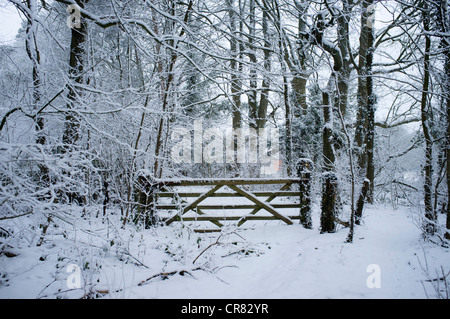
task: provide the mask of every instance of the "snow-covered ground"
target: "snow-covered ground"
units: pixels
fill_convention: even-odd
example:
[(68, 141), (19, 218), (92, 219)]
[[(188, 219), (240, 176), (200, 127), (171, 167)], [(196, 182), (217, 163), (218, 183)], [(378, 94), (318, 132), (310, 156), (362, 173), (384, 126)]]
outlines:
[[(320, 234), (318, 210), (313, 214), (314, 230), (306, 230), (296, 223), (290, 226), (278, 221), (248, 222), (241, 227), (225, 227), (221, 233), (194, 233), (191, 227), (176, 222), (170, 226), (138, 231), (130, 227), (122, 229), (118, 216), (112, 215), (103, 224), (100, 218), (76, 218), (69, 214), (64, 215), (64, 221), (55, 219), (57, 227), (51, 226), (47, 232), (46, 239), (40, 247), (36, 247), (41, 230), (24, 229), (0, 240), (5, 251), (0, 257), (0, 298), (80, 298), (88, 295), (99, 298), (167, 298), (188, 299), (307, 298), (437, 298), (436, 287), (445, 298), (448, 291), (443, 281), (430, 281), (450, 272), (450, 248), (423, 240), (416, 224), (416, 212), (410, 208), (394, 209), (382, 206), (368, 206), (365, 212), (363, 225), (357, 227), (353, 243), (344, 243), (349, 229), (341, 228), (334, 234)], [(29, 215), (0, 225), (5, 229), (13, 224), (25, 226)]]

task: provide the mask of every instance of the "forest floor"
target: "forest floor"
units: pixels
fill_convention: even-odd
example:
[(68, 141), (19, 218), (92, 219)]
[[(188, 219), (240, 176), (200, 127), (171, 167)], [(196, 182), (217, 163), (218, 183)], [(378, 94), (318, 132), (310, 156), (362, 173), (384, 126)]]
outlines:
[(201, 299), (269, 298), (273, 299), (308, 298), (429, 298), (448, 297), (450, 276), (446, 276), (446, 281), (437, 279), (448, 274), (450, 270), (450, 248), (435, 236), (433, 241), (423, 240), (417, 221), (417, 213), (409, 207), (400, 207), (395, 210), (388, 206), (372, 205), (366, 208), (362, 226), (357, 226), (353, 243), (345, 243), (349, 229), (340, 227), (336, 233), (320, 234), (318, 208), (313, 213), (314, 230), (306, 230), (300, 224), (288, 225), (278, 221), (248, 222), (239, 228), (226, 226), (221, 233), (194, 233), (191, 227), (180, 223), (146, 230), (137, 230), (133, 227), (121, 228), (120, 215), (110, 215), (106, 221), (95, 217), (76, 218), (77, 211), (60, 214), (48, 228), (42, 245), (37, 247), (42, 230), (26, 227), (34, 216), (27, 216), (2, 222), (2, 228), (10, 231), (9, 237), (0, 238), (2, 250), (0, 257), (0, 298), (80, 298), (89, 296), (95, 298), (154, 298)]

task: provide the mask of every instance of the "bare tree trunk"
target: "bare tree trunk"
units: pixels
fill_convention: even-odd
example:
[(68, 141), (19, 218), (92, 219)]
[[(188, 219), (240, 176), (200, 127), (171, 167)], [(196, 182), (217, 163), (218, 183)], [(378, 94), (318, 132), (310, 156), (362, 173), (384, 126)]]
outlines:
[(323, 136), (322, 134), (323, 142), (323, 155), (324, 171), (330, 171), (334, 170), (335, 156), (333, 146), (333, 131), (332, 126), (333, 120), (332, 107), (330, 99), (331, 90), (332, 82), (334, 82), (334, 78), (335, 77), (331, 76), (328, 84), (326, 89), (322, 92), (323, 106), (323, 113), (324, 119)]
[[(292, 80), (292, 85), (295, 101), (293, 112), (293, 120), (297, 123), (302, 122), (308, 113), (307, 95), (307, 91), (306, 89), (309, 77), (311, 73), (307, 68), (307, 62), (309, 58), (307, 52), (309, 45), (306, 34), (306, 19), (308, 8), (311, 2), (302, 0), (300, 1), (295, 1), (295, 6), (299, 12), (298, 21), (298, 38), (300, 43), (296, 51), (297, 53), (295, 60), (295, 66), (292, 70), (294, 74), (294, 78)], [(302, 158), (307, 156), (308, 142), (304, 139), (302, 130), (297, 131), (293, 133), (298, 137), (293, 145), (293, 152)], [(295, 127), (299, 127), (296, 124)], [(292, 166), (295, 163), (291, 163)]]
[(375, 113), (375, 99), (373, 91), (373, 84), (372, 71), (374, 43), (373, 25), (374, 11), (374, 7), (373, 0), (364, 0), (361, 4), (361, 32), (359, 40), (359, 47), (358, 76), (358, 84), (357, 103), (358, 107), (356, 123), (355, 138), (357, 149), (358, 164), (365, 179), (363, 185), (362, 192), (358, 200), (357, 215), (357, 221), (358, 223), (362, 213), (362, 206), (366, 197), (368, 202), (373, 202), (374, 180), (374, 171)]
[[(80, 28), (74, 27), (71, 30), (71, 39), (69, 61), (69, 78), (71, 82), (69, 86), (67, 110), (74, 110), (75, 108), (76, 99), (81, 95), (81, 91), (79, 87), (84, 81), (83, 70), (84, 72), (84, 61), (86, 40), (87, 28), (87, 23), (85, 18), (81, 16)], [(73, 111), (68, 111), (65, 120), (65, 127), (62, 138), (63, 144), (63, 152), (70, 150), (76, 143), (79, 137), (79, 129), (80, 123), (78, 118)], [(76, 3), (83, 9), (89, 0), (77, 0)]]
[(238, 39), (238, 34), (239, 34), (236, 23), (236, 13), (234, 7), (234, 0), (227, 0), (227, 5), (230, 22), (230, 31), (231, 35), (230, 42), (230, 48), (232, 59), (230, 63), (231, 73), (231, 89), (230, 89), (232, 97), (232, 118), (233, 140), (233, 157), (235, 161), (237, 169), (235, 175), (239, 176), (239, 170), (240, 164), (238, 163), (237, 148), (237, 137), (234, 133), (242, 127), (241, 104), (241, 82), (238, 74), (242, 73), (242, 67), (241, 63), (237, 61), (241, 51)]
[[(447, 50), (446, 54), (445, 69), (446, 78), (445, 80), (446, 98), (447, 120), (447, 138), (446, 142), (447, 146), (446, 152), (447, 168), (447, 209), (446, 226), (447, 230), (445, 234), (445, 238), (450, 239), (450, 50)], [(450, 43), (447, 43), (447, 48), (449, 44), (450, 46)]]
[(370, 31), (368, 33), (368, 48), (366, 62), (366, 67), (367, 77), (366, 81), (367, 89), (367, 112), (366, 110), (367, 118), (367, 128), (366, 143), (367, 161), (366, 178), (369, 182), (369, 187), (367, 195), (367, 199), (369, 203), (373, 203), (374, 189), (375, 167), (374, 159), (375, 143), (375, 96), (373, 90), (372, 63), (373, 65), (373, 43), (374, 41), (373, 28), (369, 27)]
[(323, 153), (322, 191), (321, 214), (321, 232), (334, 232), (336, 224), (335, 220), (337, 200), (337, 178), (334, 170), (335, 156), (333, 146), (333, 118), (332, 107), (330, 97), (335, 80), (334, 72), (332, 73), (327, 86), (322, 93), (323, 105), (324, 124), (322, 133)]
[(440, 47), (443, 48), (444, 60), (445, 58), (444, 67), (444, 77), (443, 90), (444, 102), (446, 109), (447, 121), (447, 125), (445, 145), (446, 149), (445, 156), (447, 164), (447, 184), (446, 223), (446, 227), (445, 238), (450, 239), (450, 37), (447, 33), (450, 31), (449, 0), (441, 0), (435, 3), (438, 14), (436, 18), (439, 27), (438, 31), (442, 32)]
[(342, 66), (338, 73), (337, 83), (338, 93), (337, 97), (338, 101), (337, 105), (343, 117), (345, 118), (347, 111), (348, 97), (350, 70), (349, 47), (350, 49), (349, 28), (349, 23), (352, 7), (352, 0), (342, 0), (343, 7), (342, 12), (338, 17), (337, 21), (338, 21), (337, 27), (338, 31), (338, 46), (340, 53), (342, 61)]
[[(155, 149), (154, 177), (159, 178), (162, 176), (162, 163), (160, 157), (164, 152), (163, 144), (164, 140), (163, 131), (165, 128), (168, 132), (169, 122), (166, 118), (169, 110), (173, 103), (172, 100), (172, 92), (171, 88), (175, 78), (174, 73), (175, 65), (179, 55), (177, 51), (178, 45), (179, 43), (172, 40), (170, 47), (174, 48), (171, 53), (169, 62), (166, 69), (167, 77), (163, 76), (163, 68), (162, 62), (158, 62), (158, 71), (161, 76), (161, 85), (162, 107), (162, 112), (159, 123)], [(190, 0), (184, 16), (183, 22), (187, 24), (193, 5), (193, 1)], [(182, 38), (186, 31), (183, 26), (177, 38)], [(172, 10), (174, 10), (175, 2), (171, 2)], [(157, 28), (155, 23), (155, 32), (158, 34)], [(157, 50), (160, 51), (160, 44), (158, 44)]]
[(286, 172), (288, 176), (291, 176), (292, 172), (291, 164), (292, 160), (292, 137), (291, 110), (289, 98), (289, 88), (287, 76), (283, 76), (283, 94), (285, 110), (285, 148), (286, 158), (285, 158), (287, 170)]
[(362, 187), (360, 195), (359, 195), (356, 207), (355, 214), (355, 224), (358, 225), (359, 225), (362, 217), (362, 213), (367, 194), (369, 189), (370, 183), (367, 179), (365, 179)]
[(311, 183), (312, 185), (311, 173), (313, 169), (313, 162), (309, 159), (303, 158), (298, 161), (297, 166), (297, 174), (300, 179), (299, 189), (300, 191), (300, 223), (307, 229), (312, 229), (311, 208)]
[(366, 149), (364, 142), (367, 132), (367, 105), (368, 101), (367, 84), (368, 75), (367, 74), (367, 56), (369, 48), (369, 39), (370, 35), (373, 31), (369, 24), (370, 13), (368, 7), (373, 4), (371, 0), (363, 0), (361, 6), (361, 31), (359, 39), (359, 50), (358, 69), (357, 67), (358, 75), (357, 108), (357, 113), (355, 135), (355, 140), (357, 148), (358, 164), (363, 171), (364, 176), (367, 162)]
[[(299, 117), (306, 114), (308, 108), (307, 103), (306, 88), (307, 82), (309, 75), (306, 69), (306, 63), (307, 59), (306, 49), (308, 45), (305, 34), (306, 30), (305, 16), (306, 16), (309, 4), (308, 1), (301, 0), (301, 2), (295, 1), (295, 6), (299, 12), (298, 23), (298, 37), (300, 40), (300, 45), (297, 50), (297, 56), (298, 57), (294, 58), (295, 62), (295, 66), (292, 70), (294, 74), (294, 77), (292, 81), (292, 85), (296, 102), (296, 107), (300, 109), (295, 111), (295, 116)], [(301, 149), (296, 151), (302, 151)]]
[(242, 92), (241, 82), (238, 75), (242, 72), (242, 67), (241, 62), (237, 61), (241, 54), (240, 45), (238, 40), (238, 36), (239, 32), (237, 31), (236, 20), (234, 9), (231, 1), (230, 4), (230, 17), (232, 37), (230, 41), (230, 47), (233, 58), (231, 62), (231, 68), (232, 72), (231, 79), (231, 89), (233, 104), (232, 121), (232, 125), (233, 129), (238, 129), (242, 127), (241, 104), (241, 90)]
[(324, 13), (320, 12), (317, 16), (317, 22), (311, 34), (311, 42), (319, 46), (330, 54), (333, 59), (332, 72), (328, 81), (327, 86), (322, 93), (323, 118), (324, 122), (322, 132), (323, 157), (322, 178), (322, 192), (321, 215), (321, 232), (334, 232), (336, 223), (335, 218), (337, 207), (337, 193), (338, 189), (337, 178), (334, 170), (335, 158), (333, 143), (333, 117), (332, 98), (334, 91), (337, 87), (336, 83), (339, 79), (343, 64), (343, 58), (339, 49), (327, 42), (323, 41), (323, 36), (326, 26)]
[(424, 10), (425, 3), (421, 0), (420, 6), (423, 11), (422, 18), (423, 28), (425, 32), (424, 71), (423, 84), (421, 102), (421, 116), (422, 128), (425, 140), (425, 159), (424, 172), (425, 176), (424, 187), (425, 220), (425, 233), (433, 234), (435, 230), (435, 215), (432, 202), (432, 155), (433, 139), (431, 135), (430, 128), (429, 96), (428, 94), (430, 83), (430, 58), (431, 40), (429, 34), (426, 33), (430, 31), (430, 17), (428, 12)]
[[(37, 7), (36, 0), (27, 0), (27, 6), (29, 10), (31, 15), (27, 15), (26, 40), (26, 49), (28, 56), (32, 63), (33, 95), (33, 103), (37, 108), (41, 100), (41, 81), (39, 72), (40, 60), (40, 53), (37, 44), (36, 38), (37, 24), (35, 20), (35, 16), (37, 16)], [(43, 145), (45, 144), (45, 136), (42, 135), (42, 131), (44, 128), (44, 123), (42, 117), (38, 116), (36, 119), (36, 128), (37, 136), (36, 143)]]
[[(445, 89), (447, 121), (447, 127), (446, 146), (447, 176), (447, 207), (446, 228), (447, 230), (445, 234), (445, 238), (450, 239), (450, 49), (447, 49), (445, 57)], [(446, 47), (449, 48), (450, 43), (446, 40)]]
[[(310, 2), (302, 0), (300, 1), (295, 0), (294, 2), (298, 12), (298, 36), (300, 43), (294, 47), (290, 41), (281, 23), (281, 12), (277, 1), (274, 2), (275, 8), (274, 12), (272, 16), (275, 26), (278, 30), (280, 38), (279, 45), (281, 49), (281, 56), (283, 68), (283, 73), (287, 74), (288, 68), (293, 75), (291, 82), (293, 101), (292, 105), (289, 101), (288, 95), (288, 87), (284, 84), (285, 120), (286, 122), (285, 127), (286, 131), (285, 135), (287, 175), (291, 175), (294, 170), (293, 154), (297, 154), (303, 158), (305, 149), (304, 143), (301, 139), (298, 135), (295, 144), (292, 139), (295, 133), (292, 128), (293, 121), (301, 121), (302, 115), (306, 115), (307, 109), (307, 100), (306, 87), (308, 78), (310, 73), (306, 69), (306, 64), (307, 58), (306, 49), (310, 40), (306, 32), (305, 16)], [(284, 74), (283, 79), (286, 85), (287, 78)]]
[(270, 81), (270, 77), (269, 73), (271, 70), (271, 63), (270, 59), (271, 55), (271, 47), (270, 38), (268, 32), (268, 9), (263, 7), (263, 16), (262, 25), (264, 40), (264, 46), (263, 50), (264, 56), (264, 71), (262, 83), (262, 87), (259, 105), (258, 111), (257, 126), (259, 128), (264, 128), (267, 120), (267, 114), (269, 102)]
[[(33, 104), (36, 109), (40, 106), (42, 94), (41, 89), (41, 78), (39, 69), (40, 67), (40, 53), (37, 44), (36, 34), (37, 30), (37, 23), (35, 19), (38, 13), (36, 0), (27, 0), (27, 6), (30, 12), (24, 12), (27, 19), (26, 36), (26, 51), (28, 56), (32, 63), (33, 96)], [(36, 135), (36, 144), (44, 146), (46, 143), (46, 138), (43, 131), (45, 125), (43, 117), (38, 114), (35, 119), (36, 123), (35, 125)], [(44, 187), (49, 185), (49, 170), (45, 163), (39, 165), (40, 179)]]
[(257, 66), (256, 49), (254, 43), (256, 32), (256, 19), (255, 0), (249, 0), (249, 21), (248, 48), (247, 46), (249, 61), (250, 59), (249, 69), (250, 67), (249, 74), (250, 79), (249, 82), (250, 89), (247, 94), (248, 98), (249, 114), (249, 128), (257, 129), (258, 106), (257, 103), (257, 77), (256, 64)]

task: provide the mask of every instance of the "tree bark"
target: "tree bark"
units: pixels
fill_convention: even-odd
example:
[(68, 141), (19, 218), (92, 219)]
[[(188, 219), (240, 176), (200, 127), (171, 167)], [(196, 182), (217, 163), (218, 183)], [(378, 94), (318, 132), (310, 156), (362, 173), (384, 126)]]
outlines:
[[(445, 91), (446, 96), (447, 126), (447, 147), (446, 151), (447, 169), (447, 209), (446, 226), (447, 230), (444, 238), (450, 239), (450, 51), (447, 49), (446, 56), (445, 68), (446, 80), (446, 93)], [(450, 45), (448, 42), (447, 45)]]
[(231, 91), (233, 104), (232, 107), (232, 125), (233, 129), (237, 129), (241, 127), (241, 84), (237, 75), (240, 70), (240, 66), (237, 60), (240, 54), (239, 50), (235, 12), (233, 4), (234, 0), (227, 0), (229, 13), (231, 38), (230, 39), (230, 48), (231, 54), (233, 58), (230, 63), (231, 71)]
[(330, 103), (330, 97), (331, 89), (335, 81), (334, 72), (329, 80), (327, 87), (322, 93), (323, 105), (324, 124), (322, 133), (323, 153), (322, 193), (321, 212), (321, 232), (334, 232), (336, 224), (335, 221), (337, 198), (337, 178), (334, 171), (335, 156), (333, 146), (333, 130), (332, 107)]
[(321, 233), (330, 233), (335, 232), (336, 228), (336, 217), (337, 195), (337, 178), (334, 172), (329, 172), (323, 173), (322, 190), (321, 210), (320, 223), (320, 227)]
[[(69, 58), (69, 77), (70, 81), (69, 86), (67, 109), (69, 110), (65, 118), (65, 127), (62, 138), (63, 146), (63, 152), (69, 151), (75, 144), (79, 138), (79, 132), (80, 122), (74, 111), (75, 109), (76, 99), (81, 96), (81, 90), (79, 86), (84, 83), (84, 74), (83, 76), (84, 66), (85, 50), (87, 30), (87, 23), (85, 18), (81, 15), (80, 20), (80, 28), (74, 27), (71, 30), (71, 40)], [(89, 0), (77, 0), (76, 2), (78, 6), (83, 9)]]
[[(333, 123), (332, 114), (332, 107), (330, 104), (330, 97), (329, 86), (322, 94), (323, 104), (323, 110), (324, 124), (322, 137), (323, 149), (323, 158), (324, 170), (328, 172), (334, 170), (335, 156), (333, 146), (333, 131), (332, 127)], [(334, 79), (332, 78), (329, 80), (331, 81)]]
[(238, 39), (238, 34), (239, 34), (236, 23), (236, 18), (234, 6), (234, 0), (227, 0), (227, 6), (229, 18), (231, 38), (229, 39), (232, 59), (230, 62), (231, 76), (230, 74), (231, 89), (230, 89), (232, 100), (232, 129), (233, 131), (232, 135), (233, 141), (233, 157), (236, 169), (235, 175), (239, 176), (240, 165), (238, 162), (238, 138), (235, 133), (242, 127), (241, 102), (241, 82), (238, 75), (242, 73), (242, 64), (237, 60), (241, 54), (241, 50)]
[[(374, 159), (375, 143), (375, 97), (373, 89), (373, 72), (372, 67), (373, 63), (374, 43), (374, 33), (373, 26), (371, 21), (367, 21), (367, 44), (366, 67), (366, 73), (367, 77), (366, 81), (367, 89), (366, 88), (367, 96), (367, 112), (366, 110), (367, 118), (367, 129), (366, 142), (367, 162), (366, 177), (369, 182), (367, 197), (368, 203), (373, 203), (375, 169)], [(367, 9), (369, 16), (374, 14), (373, 0), (370, 0)]]
[(323, 155), (322, 172), (322, 191), (321, 214), (321, 232), (334, 232), (336, 223), (335, 218), (337, 207), (337, 179), (334, 169), (335, 159), (333, 135), (333, 120), (332, 97), (336, 87), (336, 83), (342, 68), (343, 62), (343, 58), (338, 48), (323, 40), (323, 36), (326, 26), (324, 13), (317, 14), (317, 22), (311, 33), (311, 39), (312, 43), (319, 46), (330, 54), (333, 59), (332, 71), (326, 87), (322, 92), (322, 103), (324, 124), (322, 130), (322, 151)]
[[(374, 162), (375, 132), (375, 98), (373, 90), (373, 75), (372, 66), (373, 62), (374, 40), (373, 20), (374, 16), (374, 4), (373, 0), (364, 0), (361, 4), (361, 31), (359, 41), (359, 58), (357, 70), (358, 72), (358, 82), (357, 103), (358, 107), (357, 114), (355, 135), (358, 163), (363, 175), (368, 182), (364, 181), (363, 188), (366, 192), (367, 201), (373, 203), (374, 181), (374, 173), (375, 175)], [(358, 204), (364, 205), (362, 202)]]
[[(286, 172), (289, 177), (292, 173), (290, 164), (292, 161), (292, 155), (293, 157), (292, 148), (292, 134), (291, 113), (291, 109), (289, 97), (289, 86), (287, 77), (283, 74), (283, 97), (285, 109), (285, 136), (284, 140), (285, 144), (285, 150), (286, 156), (285, 154), (286, 168)], [(282, 61), (283, 69), (286, 70), (284, 64)]]
[(270, 59), (271, 55), (271, 47), (270, 38), (268, 32), (268, 15), (267, 8), (263, 8), (263, 16), (262, 25), (264, 40), (264, 46), (263, 50), (264, 56), (264, 71), (263, 78), (261, 86), (262, 86), (258, 111), (257, 126), (259, 128), (264, 128), (267, 120), (267, 114), (269, 102), (270, 81), (270, 77), (269, 73), (271, 70), (271, 63)]
[[(42, 94), (41, 90), (40, 61), (40, 53), (38, 48), (36, 36), (37, 28), (37, 23), (35, 19), (38, 13), (36, 0), (27, 0), (27, 6), (29, 10), (26, 14), (27, 21), (26, 34), (26, 48), (27, 54), (32, 63), (32, 73), (33, 87), (32, 102), (37, 111), (40, 106)], [(36, 144), (44, 146), (46, 143), (46, 138), (43, 131), (45, 124), (43, 117), (37, 113), (35, 120)], [(40, 173), (40, 179), (44, 187), (49, 185), (49, 169), (44, 163), (38, 165)]]
[(298, 175), (300, 179), (300, 202), (301, 206), (300, 211), (300, 222), (304, 228), (308, 229), (312, 229), (311, 208), (311, 186), (312, 182), (311, 177), (311, 172), (313, 168), (313, 162), (310, 160), (305, 158), (301, 158), (297, 165)]
[(445, 146), (446, 147), (445, 156), (447, 164), (446, 170), (447, 178), (447, 189), (446, 218), (446, 227), (445, 238), (450, 240), (450, 37), (448, 33), (450, 29), (449, 3), (448, 0), (442, 0), (436, 3), (438, 12), (439, 13), (436, 18), (439, 26), (439, 30), (443, 35), (441, 39), (440, 47), (443, 48), (444, 59), (444, 79), (443, 88), (444, 104), (446, 108), (447, 122)]
[(307, 103), (306, 86), (309, 75), (306, 69), (306, 64), (307, 58), (306, 49), (308, 45), (308, 41), (306, 41), (306, 29), (305, 16), (307, 13), (309, 2), (303, 0), (299, 2), (295, 1), (296, 8), (299, 12), (298, 23), (298, 37), (300, 43), (297, 50), (296, 49), (297, 55), (295, 59), (294, 57), (295, 65), (291, 70), (294, 74), (294, 78), (292, 80), (292, 85), (296, 103), (296, 110), (293, 114), (298, 118), (306, 114), (308, 108)]
[(255, 0), (249, 0), (249, 24), (248, 45), (247, 49), (250, 63), (249, 66), (250, 88), (247, 94), (248, 98), (249, 114), (249, 128), (257, 129), (258, 106), (257, 103), (257, 75), (256, 64), (257, 66), (256, 50), (254, 42), (256, 33), (256, 19)]
[(367, 83), (368, 76), (367, 71), (367, 59), (369, 47), (369, 38), (373, 31), (369, 24), (370, 13), (368, 9), (372, 2), (371, 0), (363, 0), (361, 6), (361, 31), (359, 39), (358, 68), (357, 67), (358, 75), (357, 106), (358, 108), (357, 113), (355, 135), (355, 140), (357, 148), (358, 163), (361, 170), (363, 170), (363, 174), (365, 174), (367, 160), (366, 147), (364, 143), (368, 129), (367, 124), (367, 106), (368, 102)]
[(346, 0), (342, 1), (343, 6), (342, 13), (338, 16), (337, 20), (338, 22), (337, 26), (338, 32), (338, 46), (342, 62), (341, 61), (342, 66), (338, 73), (337, 83), (338, 95), (337, 94), (338, 101), (337, 106), (338, 106), (343, 117), (345, 118), (347, 112), (348, 96), (349, 85), (350, 69), (349, 49), (350, 45), (349, 32), (349, 21), (352, 8), (352, 1)]
[(424, 172), (425, 176), (424, 185), (425, 223), (425, 232), (429, 234), (433, 234), (435, 230), (435, 215), (432, 202), (432, 176), (433, 172), (432, 161), (432, 155), (433, 139), (431, 135), (430, 126), (429, 97), (428, 93), (430, 84), (430, 58), (431, 40), (429, 34), (426, 33), (430, 31), (430, 17), (428, 12), (424, 10), (425, 3), (422, 0), (419, 7), (423, 10), (422, 17), (423, 28), (425, 32), (425, 42), (423, 78), (423, 82), (421, 102), (421, 116), (422, 128), (425, 140), (425, 159)]
[(367, 194), (369, 190), (370, 182), (366, 179), (365, 179), (362, 187), (361, 192), (358, 198), (356, 209), (354, 214), (355, 218), (355, 224), (360, 226), (360, 222), (362, 217), (362, 213)]

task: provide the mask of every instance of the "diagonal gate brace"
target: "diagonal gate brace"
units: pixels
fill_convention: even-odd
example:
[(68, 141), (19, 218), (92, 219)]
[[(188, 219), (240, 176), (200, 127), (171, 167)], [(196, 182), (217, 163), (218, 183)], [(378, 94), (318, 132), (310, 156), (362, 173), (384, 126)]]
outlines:
[(256, 198), (253, 194), (241, 189), (234, 185), (228, 185), (231, 189), (235, 191), (248, 199), (253, 202), (257, 205), (266, 210), (272, 214), (279, 219), (282, 220), (289, 225), (292, 225), (293, 223), (291, 219), (277, 212), (269, 203), (265, 203)]
[(184, 207), (180, 215), (178, 214), (172, 217), (166, 221), (166, 225), (169, 225), (179, 218), (179, 217), (195, 207), (201, 202), (207, 198), (223, 186), (224, 185), (216, 185), (216, 186), (207, 192), (198, 197), (195, 201), (188, 205), (189, 206)]
[[(247, 215), (254, 215), (259, 212), (262, 208), (261, 207), (257, 207), (251, 212)], [(284, 191), (290, 187), (292, 183), (286, 183), (282, 188), (281, 186), (280, 191)], [(267, 203), (269, 203), (270, 202), (277, 197), (276, 195), (272, 195), (264, 201)], [(238, 223), (237, 226), (240, 226), (248, 220), (246, 218), (242, 218)]]

